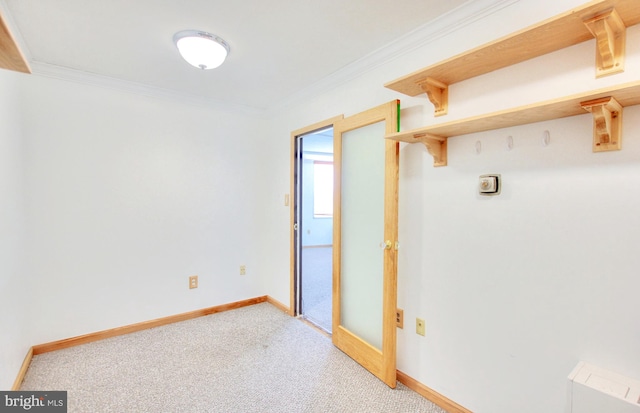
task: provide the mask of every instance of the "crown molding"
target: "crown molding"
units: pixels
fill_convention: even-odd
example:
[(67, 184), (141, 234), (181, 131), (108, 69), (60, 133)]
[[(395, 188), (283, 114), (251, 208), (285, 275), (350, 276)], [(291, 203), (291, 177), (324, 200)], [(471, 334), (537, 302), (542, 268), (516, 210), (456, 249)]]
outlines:
[(33, 60), (31, 53), (13, 19), (5, 0), (0, 0), (0, 9), (25, 57), (31, 66), (33, 75), (41, 76), (116, 90), (195, 105), (210, 107), (221, 110), (230, 110), (252, 115), (268, 115), (335, 88), (352, 80), (361, 75), (460, 29), (515, 3), (520, 0), (470, 0), (453, 10), (425, 24), (322, 79), (266, 108), (259, 108), (148, 85), (142, 83), (123, 80)]
[(191, 105), (209, 107), (220, 110), (229, 110), (251, 115), (259, 115), (265, 113), (264, 109), (206, 97), (148, 85), (142, 83), (123, 80), (42, 62), (33, 59), (32, 55), (15, 21), (5, 0), (0, 0), (0, 10), (20, 49), (31, 67), (32, 75), (40, 76), (116, 90), (150, 97), (179, 102)]
[(469, 0), (458, 7), (428, 22), (386, 45), (372, 52), (328, 76), (278, 102), (267, 110), (272, 111), (282, 110), (299, 102), (317, 95), (351, 81), (361, 75), (411, 52), (497, 12), (521, 0)]
[(219, 110), (229, 110), (251, 115), (258, 115), (264, 112), (264, 109), (206, 97), (148, 85), (142, 83), (124, 80), (69, 68), (36, 61), (30, 62), (33, 74), (40, 76), (61, 80), (126, 92), (153, 98), (158, 98), (192, 105), (210, 107)]

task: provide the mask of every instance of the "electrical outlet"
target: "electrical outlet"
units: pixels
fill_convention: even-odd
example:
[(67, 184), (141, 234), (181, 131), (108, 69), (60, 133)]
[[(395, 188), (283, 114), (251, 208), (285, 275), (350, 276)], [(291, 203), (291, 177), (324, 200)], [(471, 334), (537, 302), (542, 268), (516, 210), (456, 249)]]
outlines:
[(401, 309), (397, 309), (396, 314), (396, 326), (401, 329), (403, 329), (403, 317), (404, 319), (403, 310)]
[(246, 266), (244, 265), (240, 265), (240, 275), (246, 275)]
[(189, 288), (192, 289), (198, 288), (198, 276), (196, 275), (189, 277)]
[(425, 336), (425, 321), (424, 319), (416, 318), (416, 333), (420, 335)]

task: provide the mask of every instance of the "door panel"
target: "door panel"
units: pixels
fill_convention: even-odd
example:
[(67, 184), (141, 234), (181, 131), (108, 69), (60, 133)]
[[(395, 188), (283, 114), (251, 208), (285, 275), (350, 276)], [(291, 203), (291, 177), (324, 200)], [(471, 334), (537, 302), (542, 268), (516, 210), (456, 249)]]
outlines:
[(374, 145), (370, 138), (384, 136), (384, 121), (342, 133), (342, 175), (341, 188), (342, 192), (341, 205), (342, 226), (341, 283), (341, 325), (376, 348), (382, 350), (382, 329), (383, 251), (379, 245), (384, 238), (384, 141)]
[(398, 179), (398, 142), (383, 139), (385, 134), (397, 131), (399, 101), (393, 101), (334, 123), (334, 220), (333, 295), (333, 341), (335, 345), (391, 387), (396, 385), (396, 329), (395, 324), (397, 267), (396, 263)]

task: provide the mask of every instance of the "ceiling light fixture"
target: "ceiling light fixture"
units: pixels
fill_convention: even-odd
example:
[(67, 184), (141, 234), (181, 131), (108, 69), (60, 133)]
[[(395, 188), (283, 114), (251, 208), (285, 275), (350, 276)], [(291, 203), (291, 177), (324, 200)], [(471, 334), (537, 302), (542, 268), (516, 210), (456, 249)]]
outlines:
[(184, 30), (175, 34), (173, 38), (175, 44), (184, 60), (193, 66), (204, 70), (217, 68), (224, 62), (230, 50), (229, 45), (221, 38), (215, 35), (205, 32), (196, 30)]

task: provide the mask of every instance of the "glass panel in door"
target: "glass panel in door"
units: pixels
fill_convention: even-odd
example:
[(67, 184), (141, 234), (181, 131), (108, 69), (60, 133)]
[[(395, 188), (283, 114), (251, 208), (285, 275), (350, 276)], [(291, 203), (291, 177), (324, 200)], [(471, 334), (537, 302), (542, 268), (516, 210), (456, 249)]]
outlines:
[(335, 345), (392, 388), (396, 386), (396, 337), (395, 316), (397, 297), (397, 252), (395, 248), (397, 237), (398, 143), (384, 139), (384, 135), (397, 131), (399, 101), (394, 101), (344, 119), (334, 124), (334, 198), (333, 265), (333, 341)]
[(384, 239), (384, 182), (385, 142), (382, 138), (385, 133), (384, 121), (342, 133), (342, 147), (341, 218), (342, 222), (341, 265), (341, 325), (378, 349), (382, 351), (382, 309), (383, 287), (383, 250), (379, 245)]

